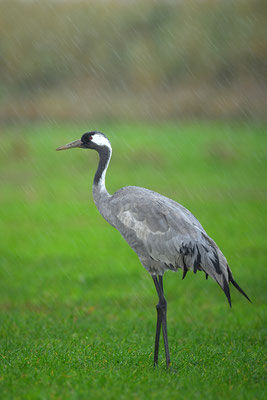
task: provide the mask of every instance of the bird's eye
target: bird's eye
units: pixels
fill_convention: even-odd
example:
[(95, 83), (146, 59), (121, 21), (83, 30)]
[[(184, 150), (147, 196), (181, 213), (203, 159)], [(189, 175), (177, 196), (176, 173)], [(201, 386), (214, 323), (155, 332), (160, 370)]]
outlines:
[(91, 140), (94, 138), (91, 136), (90, 135), (88, 139)]

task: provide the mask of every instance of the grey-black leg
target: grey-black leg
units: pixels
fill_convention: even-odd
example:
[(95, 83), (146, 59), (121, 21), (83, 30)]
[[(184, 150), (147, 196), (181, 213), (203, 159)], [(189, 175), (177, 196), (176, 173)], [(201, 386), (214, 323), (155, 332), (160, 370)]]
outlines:
[(164, 343), (166, 359), (166, 363), (167, 367), (167, 369), (170, 363), (170, 358), (168, 342), (167, 329), (167, 302), (164, 296), (163, 281), (163, 276), (161, 275), (159, 275), (159, 282), (162, 293), (164, 299), (163, 304), (162, 323), (162, 327)]
[(157, 364), (158, 360), (158, 353), (160, 333), (161, 325), (162, 325), (165, 352), (166, 360), (166, 365), (168, 369), (170, 362), (170, 356), (168, 343), (167, 326), (167, 302), (164, 296), (163, 285), (163, 279), (160, 275), (158, 281), (156, 276), (153, 276), (153, 280), (158, 294), (159, 300), (157, 307), (157, 326), (155, 342), (154, 364)]
[(166, 303), (164, 308), (163, 309), (162, 323), (162, 327), (164, 343), (166, 360), (166, 365), (168, 369), (170, 362), (170, 357), (168, 341), (167, 328), (167, 303)]
[[(158, 360), (159, 344), (160, 334), (162, 322), (162, 311), (159, 303), (156, 306), (157, 313), (157, 317), (156, 332), (155, 338), (154, 357), (154, 366), (158, 364)], [(159, 285), (159, 283), (156, 276), (152, 276), (156, 289), (158, 285)]]
[(163, 283), (163, 276), (161, 275), (159, 275), (159, 283), (163, 294), (164, 296)]

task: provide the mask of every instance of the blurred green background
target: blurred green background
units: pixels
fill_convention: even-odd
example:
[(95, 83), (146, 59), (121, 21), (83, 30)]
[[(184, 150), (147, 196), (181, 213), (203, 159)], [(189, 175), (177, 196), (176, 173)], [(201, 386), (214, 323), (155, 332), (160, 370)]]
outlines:
[[(0, 5), (0, 350), (0, 397), (7, 399), (226, 399), (265, 399), (266, 276), (267, 168), (266, 96), (266, 1), (212, 1), (107, 1), (2, 1)], [(193, 212), (226, 255), (236, 280), (253, 301), (251, 305), (232, 287), (233, 308), (229, 309), (226, 298), (216, 283), (202, 275), (189, 273), (183, 282), (180, 273), (166, 273), (164, 278), (168, 309), (169, 338), (172, 365), (166, 372), (162, 343), (158, 369), (152, 367), (157, 297), (152, 280), (124, 240), (99, 214), (93, 202), (91, 186), (98, 159), (93, 152), (77, 150), (56, 153), (54, 148), (80, 137), (82, 133), (95, 129), (105, 132), (113, 145), (113, 155), (107, 176), (107, 188), (112, 193), (123, 186), (134, 185), (150, 188), (178, 201)]]

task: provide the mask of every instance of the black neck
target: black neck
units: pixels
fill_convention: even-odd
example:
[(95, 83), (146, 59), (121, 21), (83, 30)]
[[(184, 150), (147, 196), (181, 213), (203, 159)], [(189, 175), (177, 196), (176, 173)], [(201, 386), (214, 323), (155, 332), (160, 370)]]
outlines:
[(97, 150), (99, 154), (99, 161), (98, 168), (95, 175), (94, 180), (94, 184), (97, 185), (98, 185), (103, 173), (106, 169), (111, 156), (111, 152), (109, 148), (106, 145), (98, 150)]

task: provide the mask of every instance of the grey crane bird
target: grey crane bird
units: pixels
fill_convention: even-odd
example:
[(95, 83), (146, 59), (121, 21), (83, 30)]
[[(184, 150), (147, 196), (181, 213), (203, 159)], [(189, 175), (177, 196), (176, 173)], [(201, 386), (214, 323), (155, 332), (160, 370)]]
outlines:
[(231, 300), (229, 286), (230, 282), (250, 301), (248, 297), (234, 279), (225, 257), (217, 245), (207, 234), (202, 226), (192, 213), (178, 203), (153, 191), (140, 187), (130, 186), (122, 188), (111, 196), (106, 189), (105, 178), (112, 152), (112, 147), (107, 137), (102, 132), (93, 131), (84, 134), (80, 139), (56, 149), (63, 150), (77, 147), (79, 148), (96, 150), (99, 155), (99, 162), (93, 184), (93, 197), (97, 208), (106, 221), (118, 230), (126, 241), (137, 254), (141, 263), (152, 276), (160, 302), (156, 305), (157, 313), (157, 320), (154, 353), (154, 365), (158, 364), (158, 356), (160, 333), (162, 327), (167, 369), (170, 363), (170, 358), (167, 331), (167, 304), (163, 289), (163, 274), (168, 270), (176, 271), (180, 268), (183, 272), (183, 280), (189, 269), (194, 272), (201, 271), (215, 280), (223, 290), (231, 307)]

